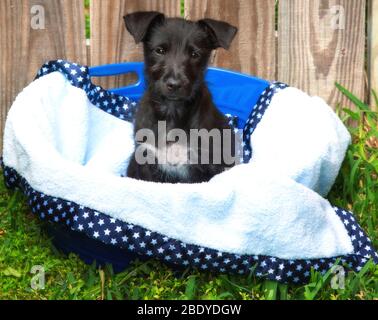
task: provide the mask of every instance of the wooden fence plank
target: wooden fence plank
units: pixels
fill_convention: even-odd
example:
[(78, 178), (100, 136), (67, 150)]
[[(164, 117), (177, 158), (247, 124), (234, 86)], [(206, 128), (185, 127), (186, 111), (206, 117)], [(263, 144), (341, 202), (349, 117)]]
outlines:
[[(58, 58), (70, 60), (86, 64), (85, 33), (83, 7), (83, 1), (69, 0), (1, 0), (0, 5), (0, 63), (1, 67), (0, 78), (0, 136), (2, 137), (7, 112), (15, 97), (27, 84), (33, 80), (38, 70), (44, 62)], [(34, 15), (30, 10), (35, 4), (43, 7), (45, 15), (45, 29), (33, 29), (31, 22)], [(0, 143), (2, 147), (2, 138)]]
[(276, 48), (275, 25), (275, 0), (242, 0), (238, 1), (222, 0), (185, 0), (185, 17), (195, 20), (206, 17), (226, 21), (238, 27), (239, 31), (229, 51), (221, 49), (217, 50), (213, 65), (255, 75), (260, 77), (272, 80), (276, 78)]
[[(166, 16), (180, 16), (180, 1), (176, 0), (155, 1), (151, 0), (91, 0), (91, 65), (97, 65), (130, 61), (143, 61), (142, 44), (135, 45), (135, 41), (127, 31), (124, 24), (123, 16), (129, 13), (137, 11), (159, 11), (165, 13)], [(97, 83), (107, 88), (119, 87), (129, 82), (130, 77), (114, 77), (96, 80)]]
[[(370, 6), (369, 8), (370, 12), (369, 17), (370, 21), (369, 22), (369, 34), (368, 38), (369, 44), (369, 86), (370, 92), (373, 88), (378, 95), (378, 0), (371, 0)], [(373, 106), (374, 100), (373, 96), (371, 96), (370, 101)]]
[(279, 8), (278, 65), (278, 80), (282, 81), (299, 88), (313, 95), (317, 95), (323, 98), (333, 107), (340, 102), (344, 105), (350, 105), (349, 101), (341, 95), (334, 85), (335, 80), (340, 83), (360, 98), (365, 99), (365, 75), (364, 71), (365, 53), (365, 0), (281, 0)]

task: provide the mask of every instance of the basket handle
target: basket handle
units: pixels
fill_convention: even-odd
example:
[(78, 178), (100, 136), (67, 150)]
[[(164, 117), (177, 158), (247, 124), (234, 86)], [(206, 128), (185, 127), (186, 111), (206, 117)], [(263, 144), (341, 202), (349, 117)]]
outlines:
[[(89, 69), (89, 73), (91, 77), (101, 77), (112, 76), (130, 73), (136, 73), (138, 78), (136, 83), (129, 86), (131, 88), (143, 88), (145, 83), (144, 76), (144, 62), (128, 62), (126, 63), (114, 64), (110, 64), (91, 67)], [(122, 89), (128, 88), (127, 86)]]

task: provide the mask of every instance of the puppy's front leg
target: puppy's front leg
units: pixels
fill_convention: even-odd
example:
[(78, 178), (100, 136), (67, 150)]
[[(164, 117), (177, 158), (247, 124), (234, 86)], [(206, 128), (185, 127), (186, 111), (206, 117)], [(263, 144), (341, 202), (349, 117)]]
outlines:
[(132, 178), (139, 180), (158, 182), (159, 181), (155, 176), (153, 172), (157, 170), (154, 170), (156, 166), (147, 164), (142, 165), (138, 164), (138, 163), (135, 158), (135, 153), (131, 156), (130, 162), (127, 171), (127, 177)]
[(130, 159), (129, 165), (127, 169), (127, 177), (128, 177), (140, 180), (140, 172), (139, 165), (136, 161), (135, 158), (135, 154), (134, 152)]

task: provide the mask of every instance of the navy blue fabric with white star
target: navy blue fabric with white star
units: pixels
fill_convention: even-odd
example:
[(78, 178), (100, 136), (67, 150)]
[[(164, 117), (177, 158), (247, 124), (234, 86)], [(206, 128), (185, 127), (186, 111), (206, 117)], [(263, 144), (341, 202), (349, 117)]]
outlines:
[(123, 120), (129, 121), (133, 121), (133, 120), (137, 106), (136, 102), (126, 97), (115, 94), (108, 91), (99, 86), (94, 85), (91, 81), (88, 67), (79, 65), (75, 63), (71, 63), (63, 60), (59, 60), (55, 61), (51, 61), (43, 65), (37, 75), (36, 79), (37, 79), (50, 73), (58, 71), (66, 77), (73, 86), (84, 90), (87, 94), (88, 98), (93, 105), (114, 116)]
[[(309, 281), (312, 270), (319, 271), (323, 275), (335, 265), (340, 263), (358, 272), (371, 259), (378, 264), (378, 255), (375, 251), (370, 240), (356, 221), (352, 213), (337, 207), (334, 210), (343, 223), (351, 240), (355, 253), (344, 256), (320, 259), (294, 260), (288, 260), (275, 257), (260, 255), (238, 255), (182, 242), (164, 235), (127, 222), (112, 218), (105, 213), (96, 211), (65, 199), (55, 198), (35, 190), (13, 169), (6, 166), (2, 163), (6, 186), (11, 189), (19, 188), (26, 196), (33, 213), (43, 220), (64, 225), (73, 230), (84, 233), (89, 237), (101, 241), (106, 244), (117, 246), (144, 256), (157, 258), (170, 264), (188, 266), (207, 271), (245, 275), (253, 274), (257, 277), (287, 283), (301, 284)], [(74, 86), (83, 88), (91, 101), (95, 101), (101, 109), (122, 119), (131, 121), (135, 106), (132, 101), (126, 98), (121, 100), (117, 96), (91, 84), (87, 68), (61, 61), (56, 61), (45, 65), (39, 76), (55, 71), (63, 72)], [(283, 84), (275, 83), (264, 92), (270, 100), (273, 94), (269, 95), (269, 90), (275, 92), (284, 88)], [(253, 108), (263, 114), (270, 103), (263, 108)], [(102, 102), (116, 100), (110, 107)], [(254, 120), (246, 123), (255, 128)], [(250, 119), (257, 117), (258, 113), (252, 113)], [(250, 127), (243, 132), (252, 133)], [(77, 70), (76, 74), (72, 75), (72, 70)], [(99, 96), (103, 91), (103, 97)]]
[[(92, 104), (106, 112), (120, 119), (132, 122), (137, 108), (137, 103), (131, 99), (113, 93), (93, 84), (90, 79), (89, 69), (87, 66), (83, 66), (63, 60), (57, 60), (55, 61), (51, 61), (43, 65), (36, 77), (36, 80), (50, 73), (58, 71), (62, 73), (69, 81), (74, 86), (84, 90)], [(238, 122), (238, 117), (229, 114), (224, 115), (228, 121), (228, 124), (233, 128), (237, 128)]]

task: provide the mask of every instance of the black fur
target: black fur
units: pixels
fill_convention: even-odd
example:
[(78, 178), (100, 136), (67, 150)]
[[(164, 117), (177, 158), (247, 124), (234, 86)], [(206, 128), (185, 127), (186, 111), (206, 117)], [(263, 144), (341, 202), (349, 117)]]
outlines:
[[(135, 39), (136, 43), (143, 42), (147, 82), (148, 86), (136, 113), (135, 124), (135, 133), (140, 129), (150, 129), (157, 135), (158, 121), (167, 121), (167, 132), (174, 128), (179, 128), (188, 133), (190, 129), (230, 129), (225, 118), (214, 105), (209, 91), (204, 80), (205, 73), (212, 50), (219, 47), (228, 48), (238, 30), (227, 23), (208, 19), (204, 19), (197, 22), (188, 21), (180, 18), (167, 18), (159, 12), (137, 12), (124, 16), (126, 27)], [(189, 174), (185, 177), (165, 173), (157, 164), (138, 165), (133, 154), (126, 176), (142, 180), (175, 183), (181, 182), (192, 183), (207, 181), (212, 177), (231, 165), (223, 163), (217, 164), (186, 164)], [(201, 144), (197, 153), (201, 154)], [(210, 159), (212, 159), (212, 153), (210, 148)]]

